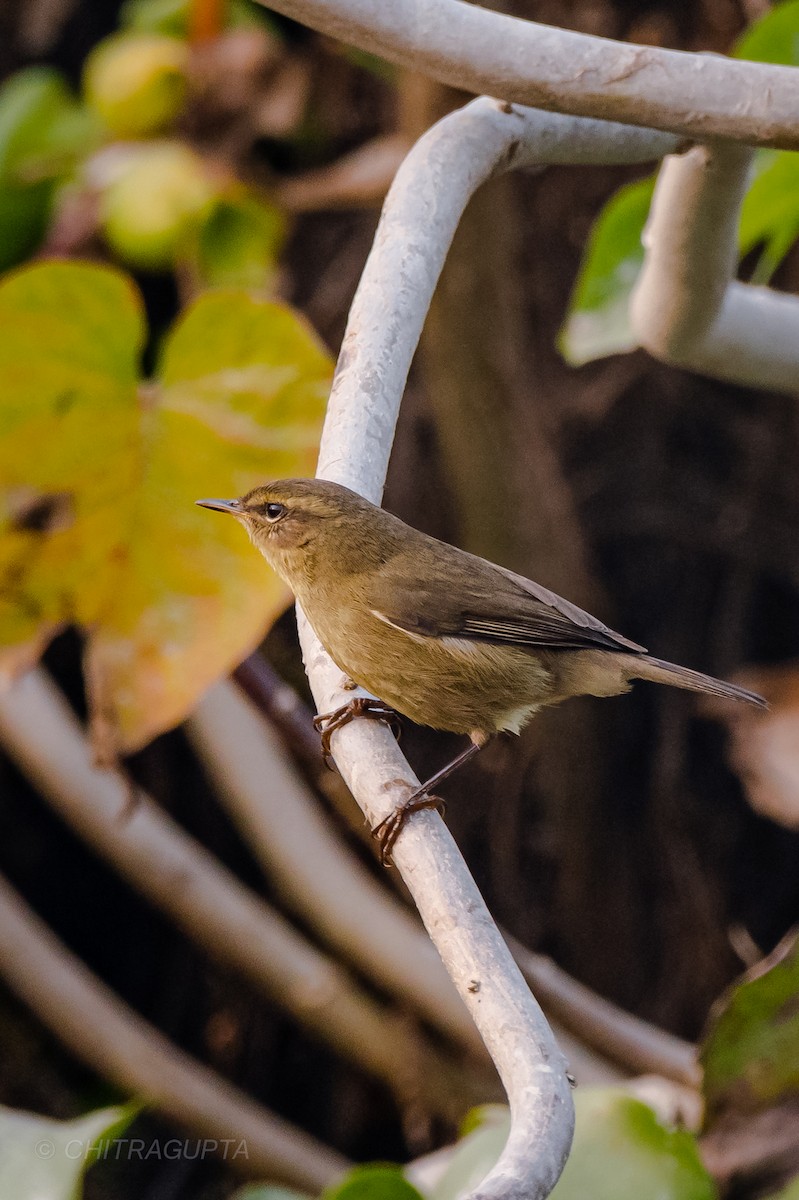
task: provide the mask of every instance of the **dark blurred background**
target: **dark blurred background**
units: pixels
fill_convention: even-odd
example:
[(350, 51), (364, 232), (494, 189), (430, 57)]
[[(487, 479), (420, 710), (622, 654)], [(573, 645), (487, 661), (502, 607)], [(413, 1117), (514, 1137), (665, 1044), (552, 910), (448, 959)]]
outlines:
[[(794, 399), (743, 390), (666, 368), (640, 352), (573, 370), (554, 347), (592, 219), (613, 189), (638, 173), (616, 169), (550, 168), (496, 180), (473, 201), (457, 236), (409, 384), (386, 492), (386, 504), (408, 521), (523, 572), (577, 601), (658, 655), (722, 676), (799, 657), (799, 478), (799, 414)], [(549, 953), (572, 974), (639, 1015), (688, 1038), (697, 1038), (713, 999), (742, 968), (740, 930), (765, 953), (799, 919), (799, 837), (752, 812), (726, 756), (727, 732), (690, 694), (638, 684), (633, 694), (606, 702), (580, 701), (540, 717), (519, 742), (499, 740), (450, 785), (447, 820), (496, 918), (529, 946)], [(406, 1136), (404, 1119), (386, 1093), (200, 954), (67, 831), (14, 768), (1, 758), (0, 866), (71, 948), (126, 1000), (183, 1046), (289, 1119), (354, 1158), (398, 1158), (430, 1147)], [(310, 65), (312, 142), (267, 137), (254, 147), (250, 170), (274, 181), (325, 165), (382, 132), (413, 136), (466, 97), (398, 71), (382, 77), (318, 36), (276, 18), (291, 53)], [(335, 354), (376, 223), (377, 203), (295, 213), (284, 265), (282, 294), (304, 310)], [(744, 0), (519, 2), (491, 7), (587, 32), (694, 50), (723, 52), (760, 7)], [(112, 1097), (13, 1001), (0, 992), (0, 1101), (64, 1118)], [(254, 861), (229, 824), (180, 731), (162, 737), (130, 762), (131, 773), (171, 814), (255, 889), (269, 894)], [(0, 10), (0, 66), (4, 75), (33, 61), (56, 64), (76, 82), (89, 48), (116, 27), (118, 5), (94, 0), (7, 0)], [(86, 1184), (91, 1200), (210, 1200), (233, 1187), (223, 1168), (208, 1163), (101, 1164)], [(80, 712), (83, 706), (78, 635), (67, 632), (49, 650), (45, 661)], [(402, 746), (421, 775), (447, 760), (454, 746), (444, 735), (408, 730)], [(157, 331), (177, 310), (178, 292), (171, 276), (141, 275), (140, 282)], [(291, 617), (270, 634), (265, 652), (302, 687)], [(792, 291), (799, 283), (799, 259), (791, 254), (775, 282)]]

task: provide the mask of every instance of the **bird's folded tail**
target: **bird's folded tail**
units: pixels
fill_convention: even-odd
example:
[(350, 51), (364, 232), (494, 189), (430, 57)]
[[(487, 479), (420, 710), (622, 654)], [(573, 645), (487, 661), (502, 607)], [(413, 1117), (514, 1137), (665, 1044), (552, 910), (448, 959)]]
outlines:
[(684, 689), (749, 703), (763, 709), (769, 708), (767, 702), (758, 694), (741, 687), (675, 664), (647, 656), (625, 656), (629, 665), (631, 677), (662, 683)]

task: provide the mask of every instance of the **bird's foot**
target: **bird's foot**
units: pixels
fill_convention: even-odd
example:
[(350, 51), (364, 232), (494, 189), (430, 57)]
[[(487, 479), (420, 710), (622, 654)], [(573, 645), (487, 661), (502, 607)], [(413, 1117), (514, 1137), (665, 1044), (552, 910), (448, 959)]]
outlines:
[(446, 802), (440, 797), (429, 794), (420, 788), (395, 807), (372, 831), (372, 835), (378, 843), (380, 851), (380, 860), (383, 865), (388, 865), (395, 843), (409, 816), (417, 812), (428, 809), (437, 809), (442, 816), (446, 809)]
[(399, 741), (401, 729), (397, 713), (392, 709), (378, 700), (371, 697), (356, 697), (344, 705), (330, 712), (316, 715), (313, 719), (314, 728), (321, 734), (321, 744), (324, 761), (329, 765), (332, 757), (330, 740), (333, 733), (354, 719), (364, 717), (382, 721), (389, 725)]

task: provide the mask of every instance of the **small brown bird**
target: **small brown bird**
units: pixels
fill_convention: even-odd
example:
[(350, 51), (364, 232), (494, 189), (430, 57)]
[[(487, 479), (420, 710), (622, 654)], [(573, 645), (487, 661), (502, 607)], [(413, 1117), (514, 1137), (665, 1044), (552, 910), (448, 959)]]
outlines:
[(636, 677), (767, 707), (759, 695), (701, 673), (650, 657), (644, 648), (618, 634), (576, 606), (534, 582), (420, 532), (341, 485), (321, 480), (291, 479), (259, 486), (238, 500), (198, 500), (201, 506), (232, 514), (245, 526), (254, 544), (292, 589), (323, 646), (340, 669), (354, 682), (380, 698), (376, 701), (360, 698), (315, 720), (328, 753), (331, 733), (359, 714), (390, 721), (396, 711), (423, 725), (468, 735), (471, 745), (397, 807), (375, 830), (385, 862), (408, 814), (443, 804), (431, 791), (499, 731), (518, 732), (539, 709), (577, 695), (610, 696), (626, 692)]

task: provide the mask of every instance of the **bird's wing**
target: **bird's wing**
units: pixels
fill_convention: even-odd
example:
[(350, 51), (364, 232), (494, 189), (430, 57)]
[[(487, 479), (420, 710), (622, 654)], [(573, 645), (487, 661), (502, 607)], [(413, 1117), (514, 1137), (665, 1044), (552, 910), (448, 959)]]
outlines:
[(418, 574), (409, 574), (406, 560), (398, 565), (393, 559), (371, 578), (365, 598), (374, 616), (416, 637), (456, 637), (494, 643), (554, 649), (579, 649), (600, 648), (628, 652), (646, 653), (645, 648), (623, 637), (575, 605), (530, 580), (458, 550), (461, 567), (468, 565), (467, 573), (460, 569), (458, 587), (447, 587), (447, 562), (418, 562)]

